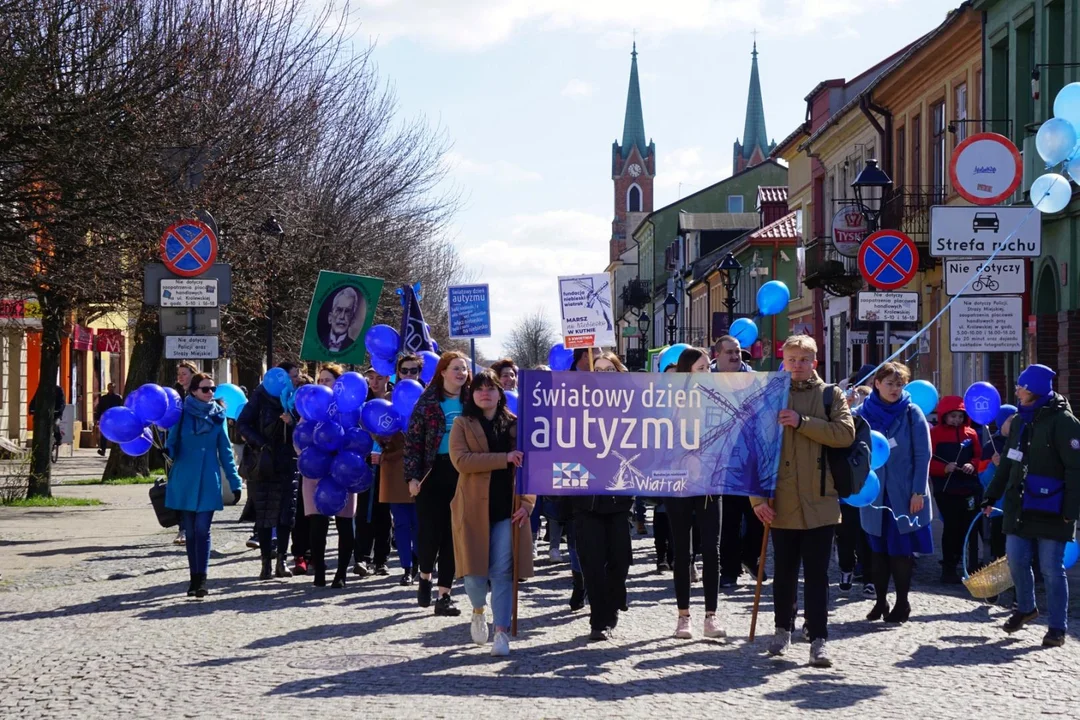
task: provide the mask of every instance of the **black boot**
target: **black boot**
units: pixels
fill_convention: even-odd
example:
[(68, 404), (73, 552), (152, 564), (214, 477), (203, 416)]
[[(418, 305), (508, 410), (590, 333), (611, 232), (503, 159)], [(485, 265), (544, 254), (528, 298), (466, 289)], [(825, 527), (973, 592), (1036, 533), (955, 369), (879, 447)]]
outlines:
[(317, 559), (314, 566), (315, 570), (314, 585), (317, 587), (326, 587), (326, 566), (325, 561)]
[(346, 585), (346, 569), (342, 567), (339, 567), (330, 586), (335, 589), (343, 589)]
[(583, 576), (581, 572), (576, 571), (572, 572), (573, 589), (569, 605), (572, 612), (584, 608), (586, 595), (585, 590)]
[(272, 579), (273, 575), (272, 570), (272, 561), (269, 548), (265, 547), (261, 547), (261, 555), (262, 567), (259, 579), (264, 581)]
[(195, 588), (194, 595), (196, 599), (203, 599), (208, 593), (206, 585), (207, 575), (205, 574), (199, 574), (195, 576)]
[(276, 561), (275, 576), (279, 578), (283, 578), (292, 577), (292, 573), (287, 566), (285, 557), (280, 553)]
[(194, 597), (196, 588), (196, 580), (197, 576), (193, 571), (190, 575), (190, 581), (186, 593), (188, 597)]

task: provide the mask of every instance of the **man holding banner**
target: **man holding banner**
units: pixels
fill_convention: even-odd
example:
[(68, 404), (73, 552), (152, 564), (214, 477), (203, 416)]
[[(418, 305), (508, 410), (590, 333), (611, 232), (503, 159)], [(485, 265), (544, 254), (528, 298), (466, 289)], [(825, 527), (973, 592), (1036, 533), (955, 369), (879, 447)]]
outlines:
[(789, 647), (795, 619), (799, 568), (803, 568), (806, 626), (811, 643), (810, 664), (815, 667), (832, 667), (826, 647), (827, 634), (828, 572), (835, 527), (840, 521), (839, 499), (825, 462), (823, 447), (842, 448), (851, 446), (855, 439), (855, 426), (842, 391), (830, 386), (833, 396), (826, 411), (826, 385), (817, 374), (817, 346), (812, 337), (798, 334), (787, 339), (783, 347), (784, 367), (790, 374), (790, 393), (786, 409), (779, 411), (778, 420), (783, 429), (779, 471), (773, 501), (763, 496), (751, 496), (755, 514), (765, 525), (766, 537), (771, 525), (774, 547), (774, 601), (775, 635), (768, 648), (770, 655), (783, 655)]

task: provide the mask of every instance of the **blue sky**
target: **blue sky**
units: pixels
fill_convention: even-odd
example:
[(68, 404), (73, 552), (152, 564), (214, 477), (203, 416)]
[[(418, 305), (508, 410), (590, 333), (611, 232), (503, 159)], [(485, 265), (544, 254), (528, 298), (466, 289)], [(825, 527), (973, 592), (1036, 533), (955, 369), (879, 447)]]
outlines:
[(731, 175), (732, 143), (742, 134), (751, 58), (752, 30), (756, 29), (767, 127), (770, 139), (782, 140), (804, 119), (806, 94), (822, 79), (852, 77), (939, 24), (959, 0), (647, 0), (353, 0), (357, 43), (373, 41), (381, 76), (394, 84), (403, 115), (426, 117), (431, 124), (445, 130), (453, 143), (448, 180), (465, 201), (450, 230), (476, 281), (492, 284), (494, 337), (478, 343), (487, 355), (496, 356), (518, 317), (542, 307), (558, 328), (556, 276), (605, 270), (613, 206), (610, 166), (611, 143), (621, 136), (632, 42), (636, 31), (646, 134), (657, 143), (656, 208)]

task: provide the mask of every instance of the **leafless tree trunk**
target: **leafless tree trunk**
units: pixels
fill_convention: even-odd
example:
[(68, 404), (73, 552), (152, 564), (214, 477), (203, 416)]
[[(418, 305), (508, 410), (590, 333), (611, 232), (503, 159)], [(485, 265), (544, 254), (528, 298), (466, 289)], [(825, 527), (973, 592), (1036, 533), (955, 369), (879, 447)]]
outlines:
[(556, 333), (544, 310), (539, 308), (532, 313), (521, 317), (509, 335), (505, 350), (506, 354), (515, 361), (520, 368), (528, 369), (540, 364), (546, 364), (551, 347), (558, 341)]

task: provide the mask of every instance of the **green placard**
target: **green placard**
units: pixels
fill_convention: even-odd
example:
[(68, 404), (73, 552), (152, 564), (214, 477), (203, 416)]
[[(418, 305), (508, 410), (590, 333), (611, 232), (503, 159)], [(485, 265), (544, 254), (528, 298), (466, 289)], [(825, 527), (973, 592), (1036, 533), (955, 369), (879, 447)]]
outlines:
[(328, 271), (320, 271), (307, 319), (300, 359), (307, 361), (330, 361), (345, 364), (363, 364), (366, 356), (364, 336), (372, 324), (384, 281), (380, 279)]

